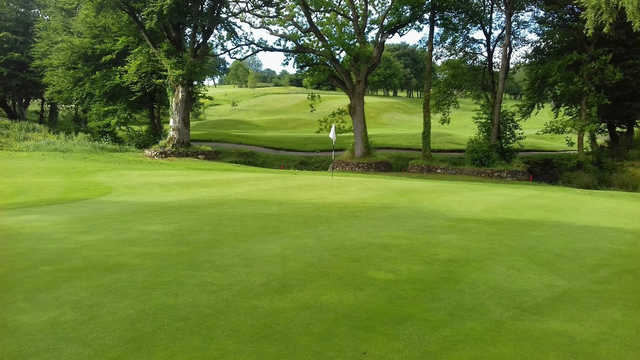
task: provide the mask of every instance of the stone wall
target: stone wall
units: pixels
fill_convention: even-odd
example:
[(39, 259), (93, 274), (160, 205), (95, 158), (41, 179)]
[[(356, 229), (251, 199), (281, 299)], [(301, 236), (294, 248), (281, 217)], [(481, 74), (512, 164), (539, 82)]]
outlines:
[(216, 159), (217, 155), (215, 151), (211, 150), (184, 150), (162, 149), (160, 150), (148, 149), (144, 151), (144, 156), (155, 159), (164, 159), (172, 157), (179, 158), (195, 158), (203, 160), (212, 160)]
[(530, 180), (530, 175), (527, 171), (515, 170), (485, 169), (479, 168), (453, 168), (430, 165), (410, 165), (407, 171), (411, 173), (422, 173), (427, 174), (431, 173), (449, 175), (460, 175), (484, 177), (498, 179), (509, 180), (526, 181)]
[(362, 172), (392, 172), (392, 167), (391, 163), (385, 161), (369, 162), (354, 162), (341, 160), (337, 160), (333, 162), (332, 166), (335, 171)]

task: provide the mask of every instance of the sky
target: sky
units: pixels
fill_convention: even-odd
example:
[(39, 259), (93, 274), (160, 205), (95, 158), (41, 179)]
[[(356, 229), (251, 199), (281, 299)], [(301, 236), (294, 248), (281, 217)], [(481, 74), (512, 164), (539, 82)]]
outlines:
[[(284, 55), (280, 53), (263, 52), (263, 53), (258, 54), (258, 58), (262, 61), (263, 69), (271, 69), (279, 73), (283, 69), (291, 73), (296, 72), (292, 63), (287, 66), (283, 66), (282, 63), (284, 59)], [(409, 44), (417, 44), (419, 40), (423, 38), (426, 32), (420, 32), (413, 30), (401, 37), (397, 35), (387, 41), (387, 43), (398, 43), (405, 42)]]

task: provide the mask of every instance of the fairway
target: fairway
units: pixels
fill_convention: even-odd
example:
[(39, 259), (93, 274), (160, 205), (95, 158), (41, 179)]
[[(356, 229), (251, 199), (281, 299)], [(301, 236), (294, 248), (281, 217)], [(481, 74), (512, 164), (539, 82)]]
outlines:
[[(318, 119), (327, 115), (337, 108), (348, 104), (348, 98), (341, 92), (320, 91), (321, 101), (316, 112), (310, 112), (307, 100), (307, 89), (274, 87), (251, 89), (222, 86), (209, 89), (209, 95), (213, 97), (200, 120), (195, 120), (192, 125), (192, 139), (197, 140), (218, 141), (306, 151), (329, 150), (331, 145), (325, 133), (316, 134)], [(367, 96), (366, 100), (367, 124), (373, 147), (406, 148), (421, 149), (422, 100), (399, 97)], [(469, 99), (461, 99), (460, 108), (453, 111), (451, 125), (440, 125), (439, 116), (434, 117), (432, 138), (434, 150), (464, 150), (468, 139), (476, 133), (476, 126), (473, 121), (477, 106)], [(569, 150), (564, 136), (539, 134), (545, 123), (552, 118), (552, 112), (546, 108), (538, 114), (522, 123), (526, 137), (522, 145), (524, 150)], [(337, 148), (344, 149), (351, 146), (353, 134), (345, 134), (338, 137)], [(505, 106), (516, 107), (516, 101), (507, 100)], [(232, 109), (232, 100), (239, 105)]]
[(332, 181), (327, 174), (268, 170), (193, 160), (151, 161), (137, 154), (0, 153), (0, 359), (445, 359), (638, 359), (640, 343), (640, 194), (596, 192), (529, 184), (439, 180), (338, 174)]

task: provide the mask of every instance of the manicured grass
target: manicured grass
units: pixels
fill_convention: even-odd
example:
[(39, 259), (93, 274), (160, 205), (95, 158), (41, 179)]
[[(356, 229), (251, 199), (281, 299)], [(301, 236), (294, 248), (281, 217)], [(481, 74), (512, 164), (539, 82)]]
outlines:
[(640, 194), (593, 192), (539, 185), (427, 180), (386, 176), (337, 175), (332, 181), (327, 174), (268, 170), (193, 160), (152, 161), (134, 153), (101, 154), (0, 152), (0, 359), (462, 359), (637, 359), (640, 345)]
[[(322, 101), (314, 113), (310, 113), (307, 101), (307, 90), (299, 88), (276, 88), (241, 89), (227, 86), (210, 89), (210, 94), (214, 99), (200, 121), (194, 121), (192, 128), (192, 137), (196, 140), (207, 140), (250, 144), (278, 148), (313, 151), (330, 149), (331, 145), (326, 134), (316, 134), (317, 126), (317, 119), (325, 116), (340, 106), (345, 106), (348, 102), (347, 97), (339, 92), (320, 92)], [(420, 133), (422, 129), (422, 109), (421, 100), (396, 97), (368, 96), (366, 100), (367, 121), (371, 141), (374, 147), (413, 148), (419, 149), (421, 145)], [(455, 111), (450, 125), (441, 125), (436, 117), (433, 126), (433, 147), (438, 150), (463, 150), (469, 138), (475, 134), (476, 129), (473, 118), (476, 105), (468, 98), (461, 102), (461, 108)], [(546, 108), (539, 114), (525, 122), (524, 127), (527, 137), (523, 144), (526, 150), (568, 150), (564, 136), (539, 135), (538, 132), (553, 114)], [(352, 135), (340, 135), (336, 146), (341, 149), (347, 148), (352, 142)], [(239, 104), (236, 109), (231, 108), (232, 99)], [(515, 101), (507, 100), (506, 106), (515, 106)]]

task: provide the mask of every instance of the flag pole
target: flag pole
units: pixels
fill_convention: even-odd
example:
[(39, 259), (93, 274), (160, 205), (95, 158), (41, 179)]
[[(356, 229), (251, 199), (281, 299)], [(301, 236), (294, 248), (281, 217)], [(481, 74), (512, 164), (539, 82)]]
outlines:
[(335, 151), (335, 147), (336, 137), (337, 139), (335, 125), (333, 123), (330, 132), (329, 137), (332, 141), (332, 155), (331, 172), (331, 176), (333, 179), (334, 173)]
[(331, 174), (332, 179), (334, 175), (334, 171), (335, 153), (335, 142), (332, 142), (332, 156), (331, 173)]

